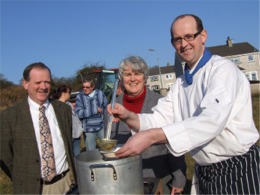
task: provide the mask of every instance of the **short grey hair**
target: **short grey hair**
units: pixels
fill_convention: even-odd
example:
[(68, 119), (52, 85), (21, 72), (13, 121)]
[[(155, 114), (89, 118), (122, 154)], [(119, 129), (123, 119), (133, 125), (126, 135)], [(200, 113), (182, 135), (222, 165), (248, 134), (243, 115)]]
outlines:
[(119, 66), (119, 74), (118, 76), (121, 81), (123, 78), (123, 74), (124, 70), (125, 70), (130, 67), (134, 70), (133, 71), (144, 74), (144, 77), (145, 85), (149, 76), (149, 69), (147, 64), (144, 60), (144, 59), (138, 56), (130, 56), (122, 60)]

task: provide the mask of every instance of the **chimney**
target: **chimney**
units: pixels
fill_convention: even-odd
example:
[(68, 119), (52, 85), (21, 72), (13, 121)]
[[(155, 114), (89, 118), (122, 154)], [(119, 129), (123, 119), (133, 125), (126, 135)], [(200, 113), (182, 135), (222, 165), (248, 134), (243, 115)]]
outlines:
[(228, 47), (232, 47), (233, 44), (231, 39), (228, 35), (227, 40), (226, 42)]

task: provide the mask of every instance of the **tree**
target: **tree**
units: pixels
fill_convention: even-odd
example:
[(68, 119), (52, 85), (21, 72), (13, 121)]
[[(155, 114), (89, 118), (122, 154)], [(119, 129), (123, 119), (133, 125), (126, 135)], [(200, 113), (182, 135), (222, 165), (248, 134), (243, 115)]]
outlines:
[(81, 90), (82, 86), (82, 82), (83, 83), (85, 79), (89, 79), (91, 78), (95, 79), (96, 83), (98, 83), (99, 79), (100, 79), (98, 74), (96, 72), (97, 70), (101, 70), (105, 69), (105, 65), (101, 65), (97, 62), (98, 63), (86, 64), (83, 67), (83, 68), (77, 71), (76, 76), (74, 81), (75, 89), (80, 90)]
[(13, 85), (15, 85), (11, 82), (6, 80), (3, 74), (0, 73), (0, 88), (1, 90), (5, 88), (7, 88)]
[(23, 99), (27, 96), (27, 92), (26, 91), (22, 86), (16, 85), (12, 85), (3, 89), (1, 89), (0, 98), (0, 109), (3, 109), (8, 107), (12, 105), (17, 102), (21, 101)]

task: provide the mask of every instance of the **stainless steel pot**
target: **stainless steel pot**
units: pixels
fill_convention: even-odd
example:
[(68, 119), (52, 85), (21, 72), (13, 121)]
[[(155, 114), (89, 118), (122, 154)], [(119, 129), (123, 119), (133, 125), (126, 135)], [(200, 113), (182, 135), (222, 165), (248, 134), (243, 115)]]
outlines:
[(98, 149), (90, 151), (84, 152), (75, 157), (75, 160), (77, 175), (79, 194), (144, 194), (143, 184), (142, 165), (141, 156), (139, 155), (134, 156), (126, 158), (122, 158), (114, 160), (103, 160), (103, 157), (100, 153)]

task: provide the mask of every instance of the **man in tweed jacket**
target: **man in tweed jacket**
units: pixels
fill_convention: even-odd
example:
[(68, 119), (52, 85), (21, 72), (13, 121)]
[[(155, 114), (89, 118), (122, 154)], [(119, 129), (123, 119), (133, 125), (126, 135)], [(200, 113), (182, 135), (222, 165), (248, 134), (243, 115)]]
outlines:
[[(23, 86), (28, 92), (28, 98), (12, 107), (8, 108), (1, 113), (1, 124), (0, 128), (1, 138), (0, 137), (1, 143), (0, 158), (3, 164), (1, 166), (5, 167), (10, 174), (11, 179), (13, 183), (13, 193), (18, 194), (63, 194), (69, 191), (72, 184), (75, 184), (75, 170), (72, 151), (72, 141), (71, 126), (72, 128), (71, 108), (64, 103), (57, 101), (49, 102), (48, 99), (50, 91), (51, 75), (49, 68), (39, 61), (30, 65), (25, 68), (24, 73)], [(43, 104), (46, 105), (47, 116), (50, 126), (53, 142), (56, 166), (56, 175), (52, 181), (46, 182), (42, 179), (41, 162), (41, 150), (39, 140), (39, 129), (37, 121), (39, 115), (36, 115), (37, 110), (33, 108)]]

